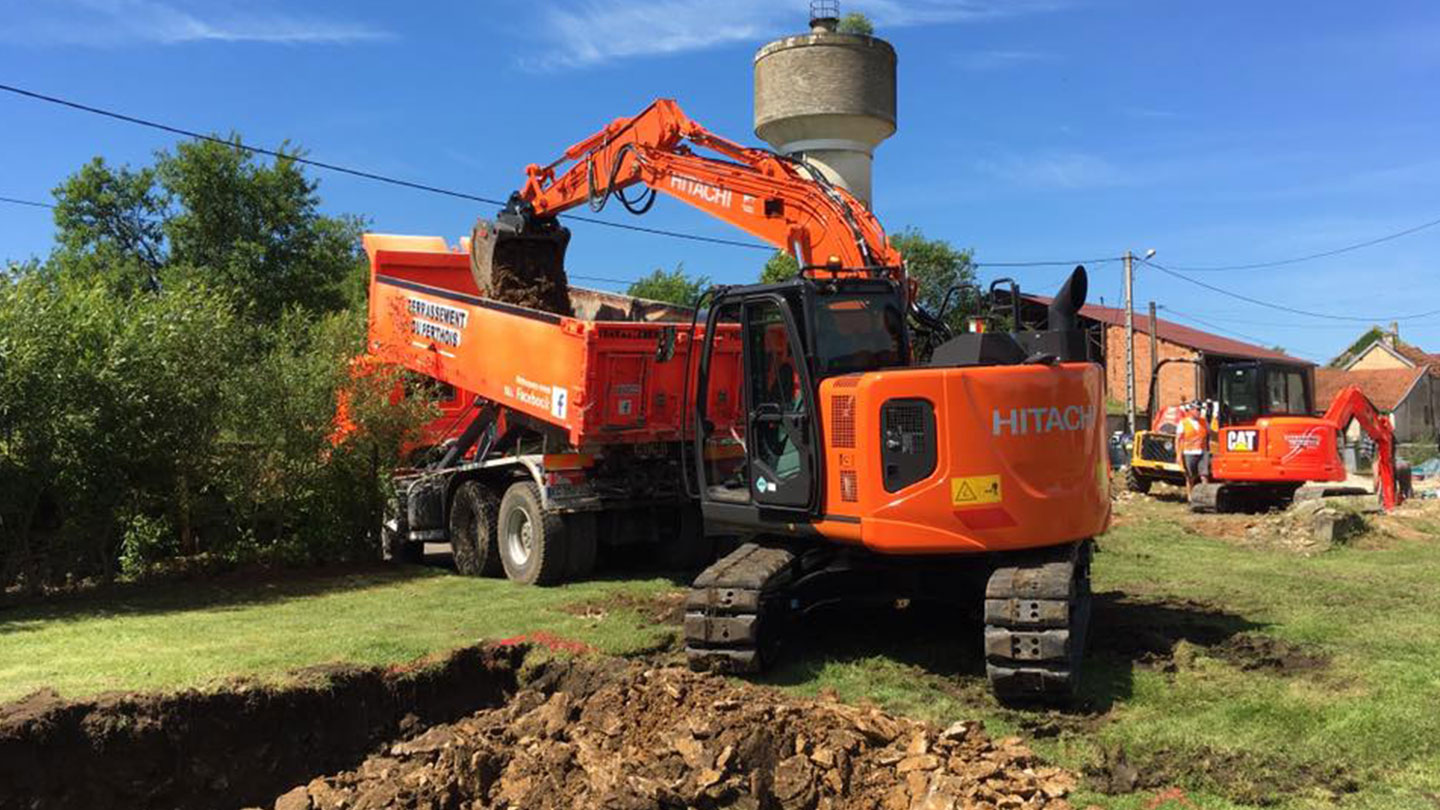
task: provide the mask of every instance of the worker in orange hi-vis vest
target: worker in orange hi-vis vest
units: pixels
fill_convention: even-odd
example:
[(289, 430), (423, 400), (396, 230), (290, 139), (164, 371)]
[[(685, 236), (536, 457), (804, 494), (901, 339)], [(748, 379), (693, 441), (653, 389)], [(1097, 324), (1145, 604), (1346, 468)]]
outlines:
[(1202, 462), (1208, 450), (1209, 428), (1199, 410), (1193, 404), (1182, 409), (1182, 417), (1178, 426), (1176, 446), (1178, 456), (1177, 461), (1182, 465), (1185, 475), (1187, 499), (1190, 497), (1193, 486), (1201, 477)]

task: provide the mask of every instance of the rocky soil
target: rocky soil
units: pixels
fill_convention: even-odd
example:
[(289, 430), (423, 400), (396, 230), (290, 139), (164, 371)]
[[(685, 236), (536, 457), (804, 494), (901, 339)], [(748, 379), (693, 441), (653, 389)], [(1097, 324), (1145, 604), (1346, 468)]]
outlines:
[(1039, 762), (1018, 738), (992, 740), (977, 722), (961, 722), (944, 729), (827, 699), (810, 700), (677, 668), (653, 668), (602, 659), (586, 659), (576, 663), (552, 665), (504, 706), (431, 728), (366, 760), (356, 769), (313, 780), (276, 798), (275, 810), (527, 808), (718, 808), (949, 810), (953, 808), (1068, 808), (1075, 775)]

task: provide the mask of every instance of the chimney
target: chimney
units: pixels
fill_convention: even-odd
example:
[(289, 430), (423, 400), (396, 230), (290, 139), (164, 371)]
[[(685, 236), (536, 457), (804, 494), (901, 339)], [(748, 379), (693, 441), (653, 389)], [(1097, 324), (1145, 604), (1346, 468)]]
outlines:
[(1386, 344), (1393, 348), (1396, 346), (1399, 340), (1398, 322), (1391, 322), (1388, 332), (1385, 335), (1385, 340)]

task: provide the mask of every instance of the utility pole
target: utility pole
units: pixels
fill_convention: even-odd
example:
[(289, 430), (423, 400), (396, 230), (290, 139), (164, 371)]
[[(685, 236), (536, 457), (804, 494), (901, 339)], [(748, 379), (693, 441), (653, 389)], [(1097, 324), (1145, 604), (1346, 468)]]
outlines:
[[(1126, 349), (1125, 353), (1126, 371), (1126, 410), (1128, 432), (1133, 436), (1136, 431), (1136, 405), (1135, 382), (1134, 342), (1133, 262), (1136, 258), (1128, 248), (1124, 255), (1124, 293)], [(1148, 249), (1141, 261), (1147, 261), (1157, 253), (1154, 249)]]
[(1152, 419), (1155, 412), (1155, 403), (1149, 400), (1148, 391), (1152, 389), (1159, 393), (1158, 385), (1155, 381), (1156, 370), (1160, 361), (1158, 354), (1158, 331), (1157, 304), (1152, 300), (1149, 304), (1149, 323), (1150, 339), (1149, 343), (1151, 364), (1150, 370), (1149, 385), (1147, 389), (1147, 413)]
[(1126, 379), (1126, 408), (1128, 433), (1133, 436), (1136, 431), (1136, 408), (1135, 385), (1133, 279), (1133, 252), (1127, 249), (1123, 257), (1124, 267), (1125, 347)]

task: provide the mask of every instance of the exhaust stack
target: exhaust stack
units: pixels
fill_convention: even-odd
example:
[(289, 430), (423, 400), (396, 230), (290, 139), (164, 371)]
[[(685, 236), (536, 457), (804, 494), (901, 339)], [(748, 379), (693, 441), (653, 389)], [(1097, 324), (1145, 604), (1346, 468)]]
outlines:
[(1048, 311), (1048, 330), (1054, 332), (1071, 331), (1078, 328), (1078, 312), (1084, 305), (1088, 292), (1088, 274), (1083, 266), (1077, 266), (1051, 302)]

